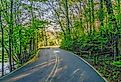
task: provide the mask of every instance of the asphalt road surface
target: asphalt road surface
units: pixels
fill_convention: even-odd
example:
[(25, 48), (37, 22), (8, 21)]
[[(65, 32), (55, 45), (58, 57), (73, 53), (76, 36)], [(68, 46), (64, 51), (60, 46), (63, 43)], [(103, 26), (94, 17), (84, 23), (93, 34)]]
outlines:
[(57, 48), (52, 48), (48, 49), (44, 49), (40, 50), (37, 61), (36, 61), (25, 66), (9, 75), (5, 77), (0, 79), (0, 82), (105, 82), (103, 78), (99, 75), (97, 74), (95, 70), (94, 70), (81, 59), (73, 54), (73, 53)]

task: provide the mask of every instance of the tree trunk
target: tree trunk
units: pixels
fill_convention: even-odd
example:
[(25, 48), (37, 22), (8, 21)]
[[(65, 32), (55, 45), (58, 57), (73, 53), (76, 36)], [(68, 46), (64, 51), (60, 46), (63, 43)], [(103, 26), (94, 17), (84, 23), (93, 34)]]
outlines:
[(119, 30), (118, 27), (115, 16), (113, 10), (112, 4), (111, 0), (104, 0), (107, 10), (109, 17), (109, 22), (111, 22), (112, 23), (114, 32), (116, 32), (116, 34), (111, 34), (113, 35), (112, 38), (112, 39), (115, 38), (115, 51), (116, 51), (115, 55), (119, 55), (119, 50), (118, 45), (119, 41), (118, 43), (119, 39), (119, 35), (118, 34)]
[(68, 38), (71, 38), (70, 32), (71, 34), (70, 25), (69, 14), (68, 1), (69, 0), (65, 0), (65, 6), (66, 18), (66, 25), (67, 31), (66, 29)]
[(1, 41), (2, 49), (2, 77), (4, 74), (4, 31), (2, 25), (2, 10), (0, 10), (0, 25), (2, 33), (2, 43)]

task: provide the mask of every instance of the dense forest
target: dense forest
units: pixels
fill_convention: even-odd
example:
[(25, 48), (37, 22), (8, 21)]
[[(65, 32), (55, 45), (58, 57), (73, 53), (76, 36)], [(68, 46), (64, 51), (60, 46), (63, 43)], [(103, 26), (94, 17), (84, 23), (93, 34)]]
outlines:
[[(80, 56), (90, 63), (92, 65), (110, 82), (120, 82), (121, 80), (121, 5), (121, 1), (119, 0), (0, 0), (0, 36), (1, 46), (0, 55), (2, 70), (2, 75), (4, 75), (4, 68), (5, 68), (4, 64), (5, 62), (9, 62), (9, 66), (10, 72), (19, 67), (32, 58), (40, 47), (43, 46), (50, 46), (57, 45), (64, 49), (71, 51)], [(52, 27), (54, 31), (49, 31)]]

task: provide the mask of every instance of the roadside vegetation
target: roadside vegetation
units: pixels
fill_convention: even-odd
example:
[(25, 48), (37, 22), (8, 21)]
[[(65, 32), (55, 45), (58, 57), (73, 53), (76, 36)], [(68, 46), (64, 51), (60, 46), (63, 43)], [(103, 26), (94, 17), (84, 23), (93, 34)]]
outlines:
[(24, 3), (20, 0), (0, 0), (0, 38), (1, 44), (0, 57), (0, 61), (2, 64), (2, 76), (4, 75), (5, 67), (4, 68), (4, 63), (7, 62), (9, 63), (9, 66), (10, 72), (21, 66), (31, 58), (32, 58), (34, 53), (38, 50), (38, 44), (40, 37), (37, 36), (41, 33), (38, 32), (40, 31), (44, 28), (47, 23), (47, 21), (42, 20), (38, 18), (37, 17), (34, 11), (35, 9), (32, 0), (30, 0), (30, 5), (28, 5)]
[[(95, 67), (109, 82), (120, 82), (121, 80), (121, 11), (120, 13), (121, 9), (120, 3), (121, 4), (120, 0), (96, 0), (78, 0), (74, 1), (70, 0), (62, 0), (62, 2), (60, 1), (59, 3), (61, 4), (59, 8), (57, 9), (58, 13), (55, 15), (59, 17), (63, 15), (59, 13), (62, 12), (64, 12), (63, 16), (65, 16), (62, 19), (61, 17), (59, 21), (63, 29), (63, 36), (61, 44), (61, 48), (66, 49), (72, 51), (82, 57)], [(65, 9), (60, 9), (63, 8)]]
[[(41, 46), (45, 46), (60, 45), (61, 47), (62, 48), (73, 52), (80, 56), (86, 60), (91, 64), (110, 82), (121, 82), (121, 1), (119, 0), (28, 0), (28, 2), (24, 3), (23, 2), (25, 1), (17, 0), (1, 0), (0, 3), (0, 28), (1, 26), (0, 32), (1, 48), (2, 46), (1, 53), (1, 57), (0, 55), (2, 66), (2, 75), (4, 75), (4, 67), (5, 57), (9, 57), (7, 58), (9, 62), (10, 70), (11, 71), (20, 66), (27, 61), (33, 56), (32, 54)], [(62, 30), (56, 32), (48, 31), (48, 27), (53, 27), (54, 26), (50, 24), (53, 24), (57, 26)], [(43, 6), (47, 7), (47, 9), (42, 9), (44, 8), (38, 6), (44, 4)], [(48, 18), (44, 15), (53, 15), (49, 18)], [(38, 5), (38, 3), (42, 3), (40, 4)]]

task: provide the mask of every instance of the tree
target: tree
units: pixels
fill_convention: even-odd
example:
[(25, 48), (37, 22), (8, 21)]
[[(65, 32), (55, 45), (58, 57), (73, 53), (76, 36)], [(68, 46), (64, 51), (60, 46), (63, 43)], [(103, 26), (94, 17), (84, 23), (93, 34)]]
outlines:
[(0, 9), (0, 24), (2, 35), (2, 43), (1, 41), (2, 49), (2, 77), (4, 74), (4, 31), (2, 23), (2, 11), (4, 10)]

